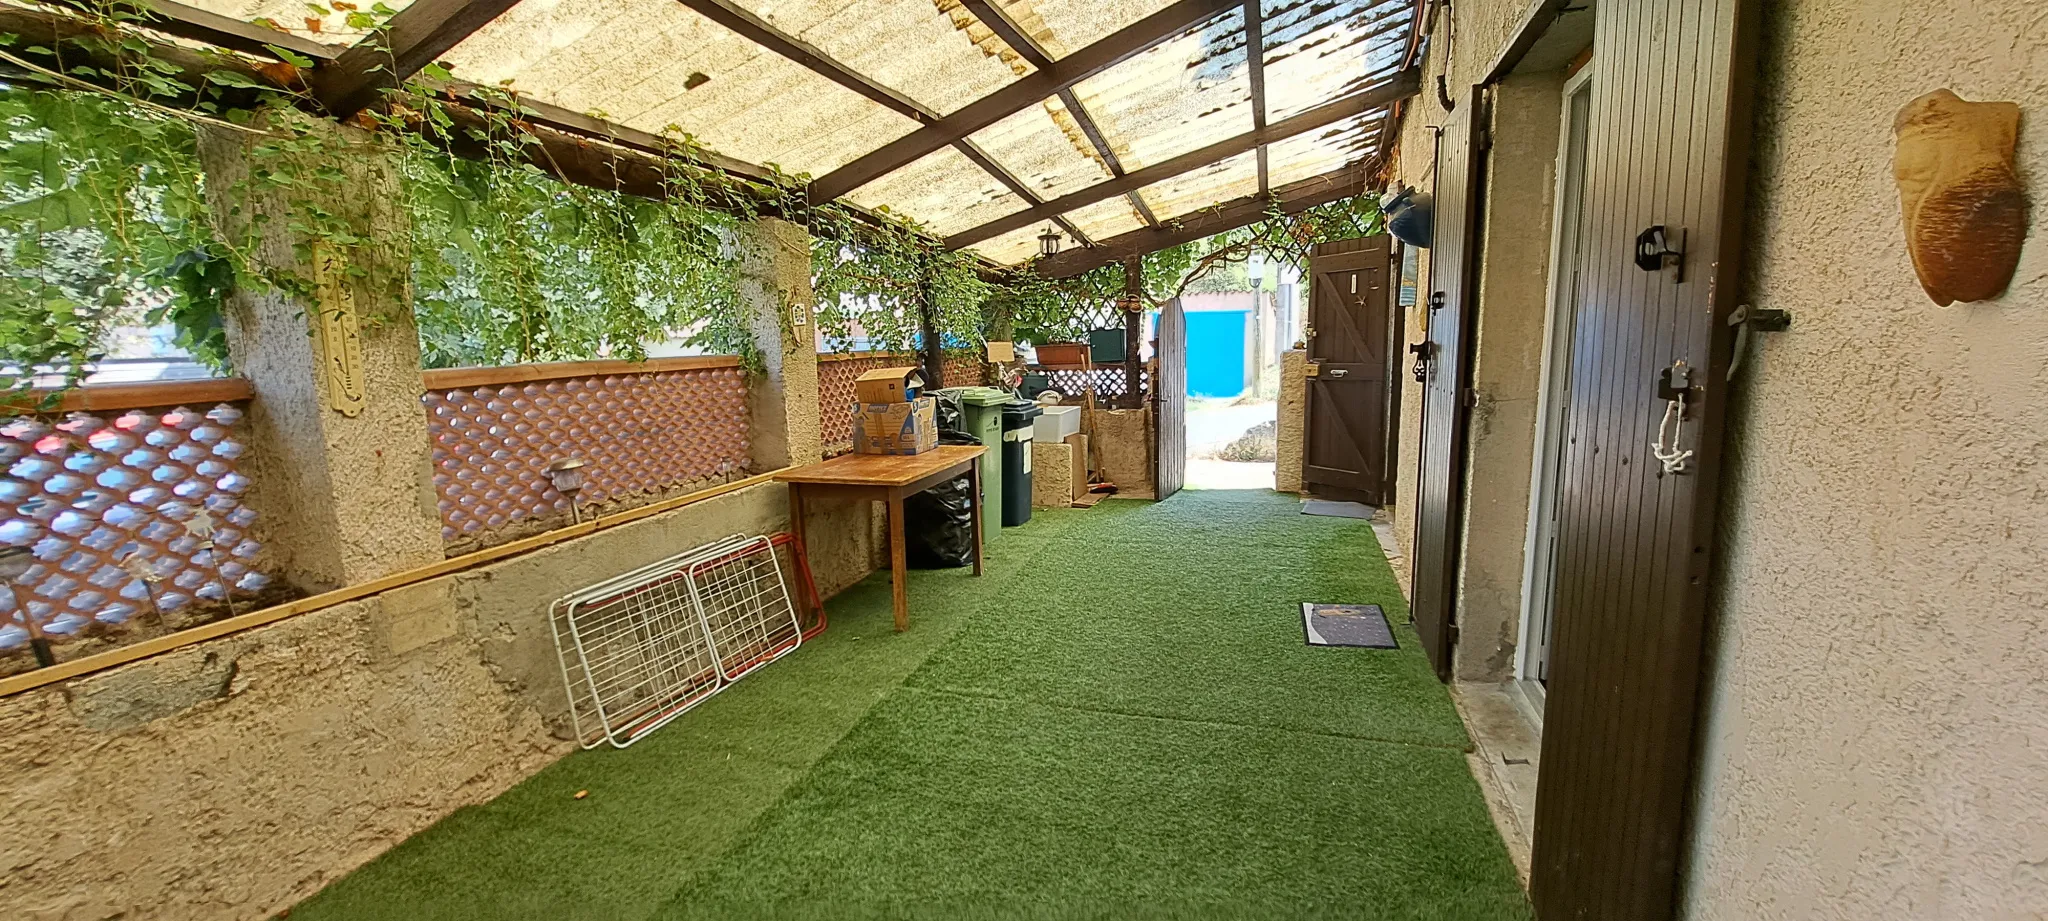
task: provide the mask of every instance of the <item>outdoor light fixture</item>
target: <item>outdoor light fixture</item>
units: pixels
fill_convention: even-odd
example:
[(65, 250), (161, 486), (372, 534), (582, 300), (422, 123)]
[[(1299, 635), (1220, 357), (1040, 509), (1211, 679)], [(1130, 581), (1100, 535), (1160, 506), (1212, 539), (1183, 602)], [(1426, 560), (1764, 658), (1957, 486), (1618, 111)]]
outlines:
[(1049, 223), (1044, 232), (1038, 235), (1041, 255), (1048, 257), (1058, 254), (1060, 248), (1060, 236)]
[(29, 635), (33, 654), (39, 667), (48, 667), (56, 664), (50, 644), (27, 609), (26, 603), (22, 601), (20, 589), (14, 584), (34, 565), (34, 557), (31, 548), (23, 546), (0, 547), (0, 582), (8, 586), (9, 594), (21, 613), (23, 624)]
[(584, 485), (586, 461), (580, 458), (558, 458), (548, 464), (547, 473), (553, 487), (559, 493), (570, 500), (572, 515), (572, 523), (580, 523), (580, 514), (577, 503), (576, 497)]

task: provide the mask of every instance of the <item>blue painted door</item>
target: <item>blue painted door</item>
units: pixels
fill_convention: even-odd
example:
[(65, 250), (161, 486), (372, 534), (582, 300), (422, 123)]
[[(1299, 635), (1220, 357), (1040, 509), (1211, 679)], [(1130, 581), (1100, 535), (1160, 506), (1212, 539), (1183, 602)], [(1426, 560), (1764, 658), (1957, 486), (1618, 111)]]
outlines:
[(1249, 310), (1189, 312), (1185, 314), (1187, 342), (1187, 382), (1189, 396), (1201, 397), (1237, 397), (1247, 390), (1246, 349)]

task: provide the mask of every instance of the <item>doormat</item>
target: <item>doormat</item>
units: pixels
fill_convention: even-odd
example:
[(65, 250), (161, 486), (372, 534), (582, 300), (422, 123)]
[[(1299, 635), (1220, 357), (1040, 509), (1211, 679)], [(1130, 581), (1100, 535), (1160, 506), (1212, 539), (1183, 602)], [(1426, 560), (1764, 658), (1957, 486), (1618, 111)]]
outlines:
[(1302, 603), (1305, 640), (1307, 645), (1395, 649), (1399, 647), (1381, 607), (1375, 604), (1356, 605)]
[(1305, 499), (1302, 504), (1302, 514), (1327, 517), (1338, 517), (1360, 519), (1371, 519), (1377, 511), (1374, 507), (1355, 502), (1314, 499)]

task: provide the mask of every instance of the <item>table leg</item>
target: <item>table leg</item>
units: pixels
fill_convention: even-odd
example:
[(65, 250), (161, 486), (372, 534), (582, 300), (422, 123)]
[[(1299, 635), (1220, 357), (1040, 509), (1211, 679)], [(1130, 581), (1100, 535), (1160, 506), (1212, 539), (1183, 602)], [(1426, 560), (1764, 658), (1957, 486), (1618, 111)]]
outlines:
[(909, 625), (907, 605), (906, 573), (907, 563), (903, 497), (892, 491), (887, 502), (895, 630), (899, 632), (906, 631)]
[(979, 458), (969, 462), (971, 508), (972, 512), (973, 556), (974, 576), (982, 576), (984, 567), (983, 558), (982, 490)]

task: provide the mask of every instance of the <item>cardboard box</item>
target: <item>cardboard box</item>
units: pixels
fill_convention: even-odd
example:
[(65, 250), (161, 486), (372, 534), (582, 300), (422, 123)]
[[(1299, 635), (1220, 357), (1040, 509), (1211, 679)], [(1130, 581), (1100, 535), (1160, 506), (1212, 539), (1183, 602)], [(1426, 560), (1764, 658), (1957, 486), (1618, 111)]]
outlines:
[(937, 446), (936, 398), (923, 397), (909, 402), (860, 403), (855, 406), (854, 431), (854, 449), (855, 453), (885, 455), (913, 455), (932, 450)]
[(925, 382), (916, 366), (881, 368), (861, 374), (854, 382), (856, 402), (863, 404), (895, 404), (908, 403), (917, 399)]

